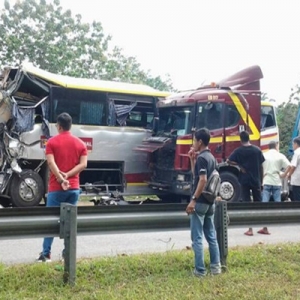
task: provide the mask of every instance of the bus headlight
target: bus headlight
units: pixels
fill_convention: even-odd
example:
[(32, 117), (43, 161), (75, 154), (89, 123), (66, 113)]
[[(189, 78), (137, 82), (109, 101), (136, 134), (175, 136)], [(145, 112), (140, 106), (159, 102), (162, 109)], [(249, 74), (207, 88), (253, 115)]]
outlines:
[(177, 181), (185, 181), (185, 175), (181, 174), (178, 174), (177, 177)]
[(19, 142), (15, 140), (11, 140), (9, 143), (9, 149), (8, 147), (9, 152), (12, 157), (18, 157), (20, 153), (20, 144)]

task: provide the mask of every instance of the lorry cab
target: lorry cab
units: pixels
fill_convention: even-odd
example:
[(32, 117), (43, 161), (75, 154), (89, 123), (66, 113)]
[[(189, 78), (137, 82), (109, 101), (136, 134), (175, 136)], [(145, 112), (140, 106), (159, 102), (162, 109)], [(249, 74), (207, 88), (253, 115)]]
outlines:
[(237, 73), (219, 82), (193, 90), (172, 95), (163, 100), (158, 102), (159, 120), (155, 136), (147, 140), (139, 147), (139, 151), (149, 151), (153, 168), (153, 176), (149, 184), (150, 188), (166, 193), (160, 198), (175, 201), (181, 198), (188, 198), (190, 194), (192, 178), (189, 158), (187, 154), (192, 145), (193, 131), (203, 127), (209, 128), (211, 134), (210, 147), (212, 153), (218, 161), (222, 180), (221, 191), (221, 197), (228, 201), (237, 201), (240, 197), (240, 187), (238, 181), (238, 168), (226, 164), (226, 160), (235, 148), (240, 146), (239, 132), (246, 130), (250, 133), (251, 144), (266, 148), (269, 140), (278, 139), (278, 133), (273, 106), (266, 103), (261, 103), (260, 80), (264, 77), (259, 66), (253, 66)]

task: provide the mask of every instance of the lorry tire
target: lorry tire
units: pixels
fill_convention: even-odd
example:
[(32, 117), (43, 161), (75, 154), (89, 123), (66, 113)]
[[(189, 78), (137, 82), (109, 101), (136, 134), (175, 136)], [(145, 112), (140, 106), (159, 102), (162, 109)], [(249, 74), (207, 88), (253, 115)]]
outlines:
[(10, 186), (10, 195), (12, 204), (17, 207), (28, 207), (37, 206), (41, 201), (43, 197), (44, 193), (44, 184), (42, 179), (38, 173), (32, 170), (24, 170), (20, 175), (14, 174)]
[(221, 181), (220, 195), (222, 199), (228, 202), (236, 202), (240, 201), (241, 195), (241, 187), (238, 181), (238, 178), (232, 173), (226, 171), (220, 173)]

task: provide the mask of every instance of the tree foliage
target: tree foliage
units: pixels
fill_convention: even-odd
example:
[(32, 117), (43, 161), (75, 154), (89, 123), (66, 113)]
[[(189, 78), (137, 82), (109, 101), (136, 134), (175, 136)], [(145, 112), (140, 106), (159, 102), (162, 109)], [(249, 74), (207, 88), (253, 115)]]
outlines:
[(297, 115), (300, 108), (299, 101), (299, 95), (300, 91), (298, 86), (296, 86), (295, 89), (292, 89), (292, 93), (288, 102), (283, 103), (278, 106), (277, 111), (277, 120), (279, 129), (280, 143), (280, 151), (284, 154), (290, 157), (289, 148), (291, 145), (293, 132)]
[(44, 0), (19, 0), (11, 7), (9, 0), (5, 0), (0, 22), (0, 41), (1, 45), (0, 60), (0, 65), (19, 65), (26, 60), (43, 69), (54, 73), (72, 76), (108, 80), (115, 80), (136, 83), (144, 83), (161, 90), (174, 90), (169, 77), (165, 81), (159, 76), (153, 77), (149, 71), (144, 71), (134, 57), (128, 57), (123, 54), (121, 48), (117, 47), (110, 49), (111, 36), (104, 34), (103, 28), (100, 22), (84, 23), (80, 14), (73, 17), (70, 10), (63, 10), (59, 0), (48, 2)]
[(279, 128), (280, 144), (280, 151), (284, 154), (288, 156), (289, 156), (289, 152), (288, 151), (291, 143), (292, 135), (298, 109), (299, 106), (294, 103), (289, 102), (281, 104), (278, 106), (277, 115), (277, 119)]

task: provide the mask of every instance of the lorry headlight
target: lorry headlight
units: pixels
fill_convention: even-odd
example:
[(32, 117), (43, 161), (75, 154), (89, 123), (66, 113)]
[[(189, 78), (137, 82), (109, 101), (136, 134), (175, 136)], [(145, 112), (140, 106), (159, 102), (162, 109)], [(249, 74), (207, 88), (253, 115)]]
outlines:
[(177, 177), (177, 181), (184, 181), (185, 179), (185, 175), (181, 174), (178, 174)]

